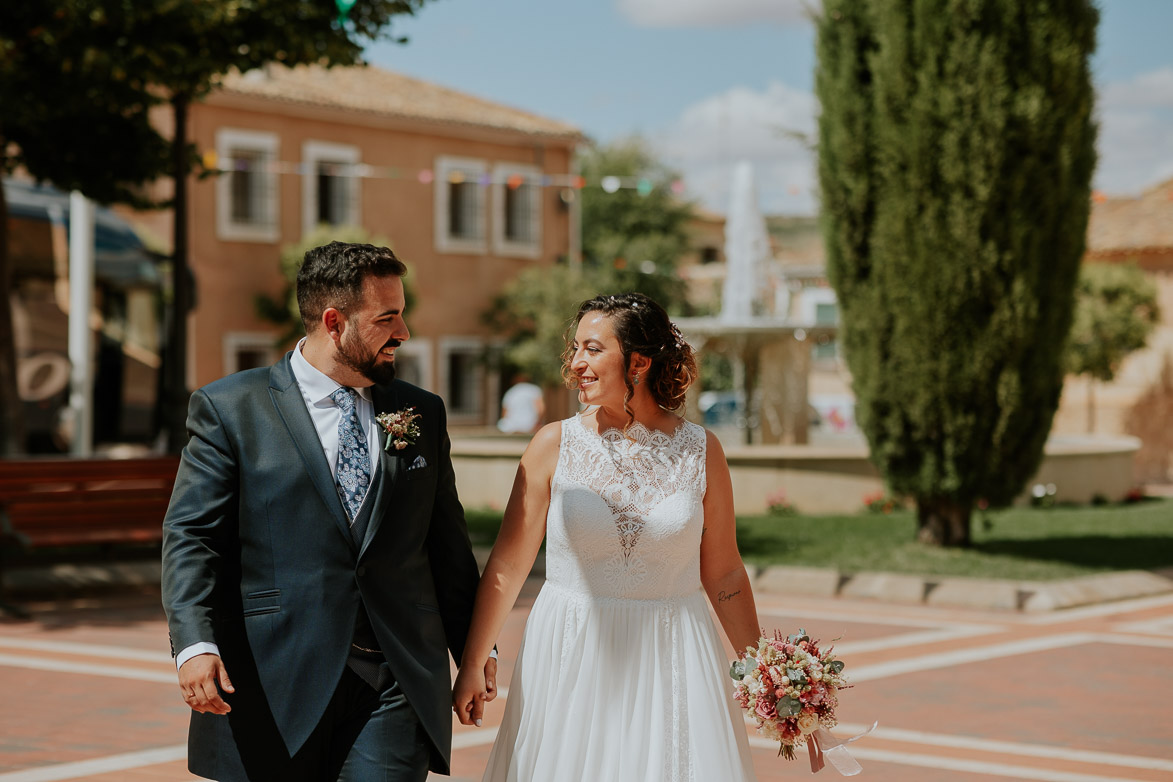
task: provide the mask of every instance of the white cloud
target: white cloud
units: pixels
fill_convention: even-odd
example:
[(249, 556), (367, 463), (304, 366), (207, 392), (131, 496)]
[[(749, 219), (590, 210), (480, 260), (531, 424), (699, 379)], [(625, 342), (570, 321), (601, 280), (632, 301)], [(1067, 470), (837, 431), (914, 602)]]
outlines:
[[(730, 181), (735, 163), (746, 159), (754, 165), (761, 207), (765, 213), (812, 214), (817, 208), (816, 160), (812, 145), (816, 131), (817, 101), (812, 94), (775, 81), (762, 91), (738, 86), (696, 102), (684, 110), (675, 121), (651, 137), (656, 150), (665, 161), (682, 172), (688, 194), (710, 209), (723, 213), (728, 209)], [(1094, 186), (1112, 195), (1135, 195), (1173, 176), (1173, 68), (1165, 68), (1099, 87), (1099, 159)]]
[(727, 211), (733, 167), (738, 161), (747, 160), (754, 166), (761, 210), (766, 213), (813, 213), (816, 207), (814, 154), (811, 147), (816, 129), (816, 101), (813, 94), (773, 81), (764, 91), (735, 87), (689, 106), (673, 124), (652, 138), (656, 148), (665, 161), (682, 172), (688, 194), (709, 208), (722, 213)]
[(632, 23), (647, 27), (687, 27), (721, 25), (736, 25), (757, 22), (773, 22), (785, 24), (806, 23), (811, 12), (819, 7), (819, 0), (617, 0), (618, 10)]
[(1139, 74), (1128, 81), (1110, 83), (1102, 86), (1099, 91), (1100, 108), (1108, 110), (1126, 109), (1173, 108), (1173, 66), (1167, 66), (1157, 70)]
[(1099, 158), (1095, 181), (1097, 188), (1114, 195), (1136, 195), (1153, 185), (1173, 176), (1173, 67), (1165, 67), (1157, 70), (1139, 74), (1126, 81), (1108, 83), (1100, 86), (1098, 110), (1100, 125), (1098, 144)]

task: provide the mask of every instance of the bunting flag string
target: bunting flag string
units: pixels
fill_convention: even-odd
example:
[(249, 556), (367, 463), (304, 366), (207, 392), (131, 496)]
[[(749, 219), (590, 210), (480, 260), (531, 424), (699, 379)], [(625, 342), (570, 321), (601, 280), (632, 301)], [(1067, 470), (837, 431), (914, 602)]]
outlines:
[[(315, 176), (320, 175), (364, 179), (412, 180), (425, 185), (435, 183), (438, 174), (432, 169), (412, 169), (394, 166), (374, 166), (369, 164), (329, 163), (320, 161), (299, 163), (253, 158), (220, 158), (215, 151), (207, 151), (201, 156), (205, 170), (228, 173), (236, 171), (286, 175)], [(445, 174), (445, 181), (452, 184), (470, 183), (482, 186), (503, 185), (513, 190), (523, 186), (532, 186), (580, 189), (596, 186), (610, 194), (622, 189), (633, 190), (646, 197), (659, 186), (648, 178), (610, 175), (591, 181), (580, 175), (570, 174), (544, 174), (537, 176), (513, 172), (508, 174), (470, 173), (454, 168)], [(679, 196), (685, 192), (683, 180), (675, 179), (665, 185), (673, 194)]]

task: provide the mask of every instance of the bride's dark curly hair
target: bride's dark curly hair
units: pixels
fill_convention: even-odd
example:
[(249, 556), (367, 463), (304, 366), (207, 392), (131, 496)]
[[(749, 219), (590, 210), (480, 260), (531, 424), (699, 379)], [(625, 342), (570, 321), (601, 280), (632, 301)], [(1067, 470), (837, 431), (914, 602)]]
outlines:
[[(607, 315), (620, 344), (625, 368), (629, 366), (631, 355), (636, 352), (650, 359), (651, 363), (645, 382), (659, 407), (674, 411), (683, 406), (687, 390), (699, 375), (694, 350), (684, 339), (678, 328), (673, 324), (664, 308), (648, 297), (639, 293), (624, 294), (599, 296), (582, 303), (567, 333), (562, 372), (568, 388), (578, 388), (578, 376), (570, 369), (574, 353), (573, 334), (586, 313), (597, 312)], [(624, 372), (627, 391), (624, 402), (625, 410), (633, 420), (628, 404), (634, 393), (631, 378)]]

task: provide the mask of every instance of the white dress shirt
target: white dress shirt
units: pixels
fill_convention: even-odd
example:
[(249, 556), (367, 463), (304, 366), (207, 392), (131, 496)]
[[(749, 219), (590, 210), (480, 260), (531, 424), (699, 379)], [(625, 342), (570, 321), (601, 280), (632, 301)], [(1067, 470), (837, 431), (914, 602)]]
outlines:
[[(338, 429), (341, 418), (341, 411), (330, 396), (341, 386), (308, 362), (302, 354), (303, 338), (294, 349), (291, 359), (291, 369), (316, 430), (332, 476), (337, 464), (339, 445)], [(356, 389), (356, 415), (365, 427), (371, 462), (370, 474), (373, 478), (379, 462), (378, 426), (376, 422), (370, 387)], [(211, 642), (198, 642), (183, 649), (176, 657), (177, 669), (192, 657), (206, 653), (219, 654), (218, 646)], [(368, 491), (364, 504), (370, 496)]]

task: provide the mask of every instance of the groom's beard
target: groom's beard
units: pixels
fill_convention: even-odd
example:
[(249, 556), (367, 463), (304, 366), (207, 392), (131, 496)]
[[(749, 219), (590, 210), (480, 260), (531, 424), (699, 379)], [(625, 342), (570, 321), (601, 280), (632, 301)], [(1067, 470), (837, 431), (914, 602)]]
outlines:
[[(340, 363), (357, 372), (376, 385), (385, 385), (390, 383), (396, 378), (396, 368), (394, 362), (379, 363), (379, 352), (368, 350), (364, 344), (357, 340), (351, 346), (344, 338), (339, 344), (338, 350)], [(399, 347), (402, 343), (398, 340), (390, 340), (384, 347)]]

